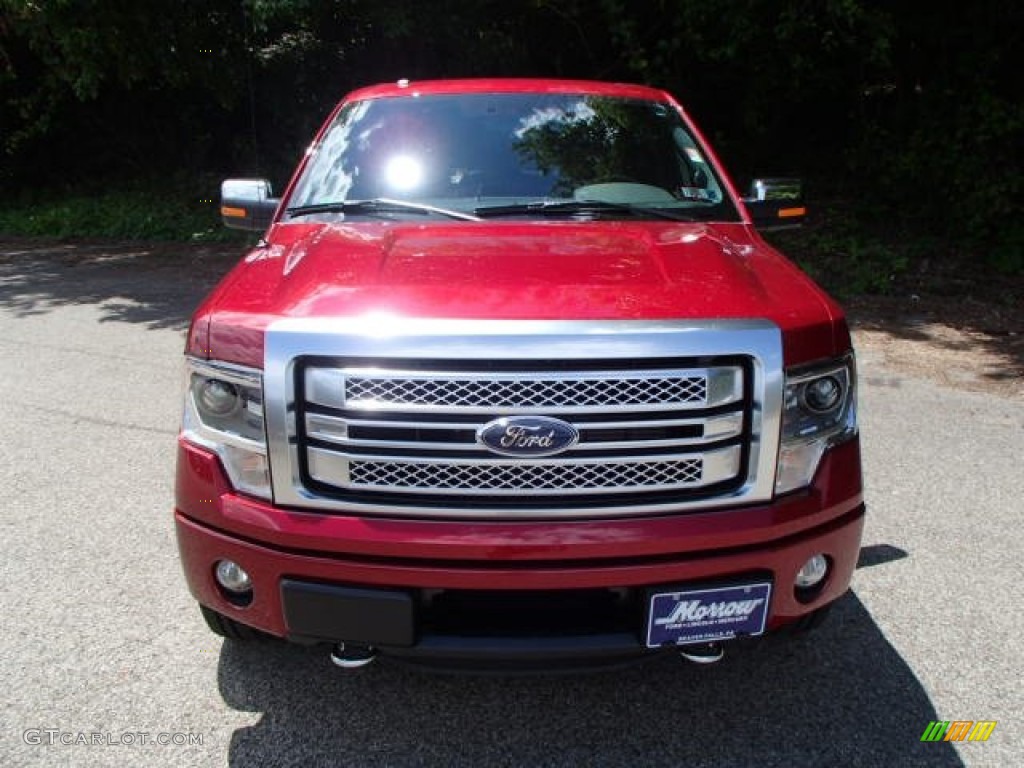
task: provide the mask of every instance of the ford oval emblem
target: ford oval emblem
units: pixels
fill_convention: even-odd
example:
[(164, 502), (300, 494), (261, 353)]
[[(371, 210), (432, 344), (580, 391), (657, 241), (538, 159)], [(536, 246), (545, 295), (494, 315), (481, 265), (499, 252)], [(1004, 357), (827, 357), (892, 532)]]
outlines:
[(555, 455), (567, 450), (576, 444), (579, 438), (579, 433), (571, 424), (557, 419), (540, 416), (514, 416), (497, 419), (484, 425), (477, 431), (477, 441), (491, 451), (501, 455), (519, 457), (538, 457)]

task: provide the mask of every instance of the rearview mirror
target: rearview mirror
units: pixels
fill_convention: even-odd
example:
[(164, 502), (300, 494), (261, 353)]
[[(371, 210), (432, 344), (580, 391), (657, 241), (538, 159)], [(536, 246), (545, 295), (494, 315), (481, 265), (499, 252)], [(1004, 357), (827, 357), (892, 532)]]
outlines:
[(793, 178), (763, 178), (752, 181), (748, 196), (743, 201), (754, 224), (759, 230), (774, 230), (800, 226), (806, 216), (806, 208), (804, 204), (801, 180)]
[(272, 197), (271, 183), (264, 179), (228, 179), (221, 184), (221, 214), (224, 225), (231, 228), (262, 232), (270, 225), (280, 200)]

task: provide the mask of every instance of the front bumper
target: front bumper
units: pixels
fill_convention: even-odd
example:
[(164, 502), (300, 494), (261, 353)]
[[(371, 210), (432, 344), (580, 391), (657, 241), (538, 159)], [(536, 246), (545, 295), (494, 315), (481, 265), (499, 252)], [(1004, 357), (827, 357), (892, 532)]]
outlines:
[[(277, 636), (304, 642), (339, 642), (370, 645), (387, 654), (442, 661), (624, 659), (650, 653), (643, 643), (643, 605), (651, 588), (730, 584), (769, 579), (773, 586), (766, 629), (777, 629), (831, 603), (847, 590), (857, 560), (864, 520), (858, 443), (854, 440), (832, 450), (824, 459), (812, 487), (767, 505), (655, 518), (565, 522), (483, 523), (347, 517), (279, 508), (232, 492), (214, 455), (183, 442), (179, 448), (176, 523), (181, 558), (190, 589), (199, 602), (239, 622)], [(222, 558), (240, 563), (253, 578), (253, 601), (244, 607), (229, 601), (214, 580), (214, 564)], [(806, 559), (817, 553), (826, 553), (832, 566), (824, 585), (811, 595), (795, 593), (794, 578)]]

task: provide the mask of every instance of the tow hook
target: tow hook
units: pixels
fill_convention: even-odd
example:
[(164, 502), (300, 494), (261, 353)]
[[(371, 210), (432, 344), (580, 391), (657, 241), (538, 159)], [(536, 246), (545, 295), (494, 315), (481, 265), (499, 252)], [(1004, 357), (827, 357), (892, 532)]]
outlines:
[(721, 643), (714, 642), (704, 644), (687, 646), (687, 650), (679, 652), (682, 659), (698, 664), (705, 665), (716, 663), (724, 658), (724, 648)]
[(339, 642), (333, 648), (330, 655), (331, 662), (342, 669), (357, 669), (368, 665), (376, 659), (377, 651), (370, 646), (347, 645), (343, 642)]

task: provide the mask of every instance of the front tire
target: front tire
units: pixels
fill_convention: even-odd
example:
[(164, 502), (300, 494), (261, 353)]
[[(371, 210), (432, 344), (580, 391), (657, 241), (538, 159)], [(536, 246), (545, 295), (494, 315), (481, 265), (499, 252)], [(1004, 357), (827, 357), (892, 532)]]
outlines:
[(257, 630), (235, 621), (201, 604), (199, 607), (206, 624), (213, 633), (224, 638), (239, 641), (252, 641), (261, 639), (264, 635)]

